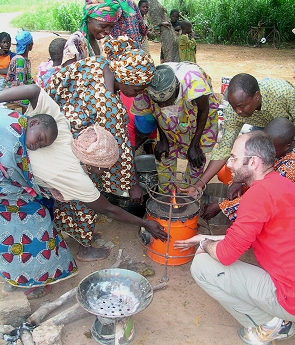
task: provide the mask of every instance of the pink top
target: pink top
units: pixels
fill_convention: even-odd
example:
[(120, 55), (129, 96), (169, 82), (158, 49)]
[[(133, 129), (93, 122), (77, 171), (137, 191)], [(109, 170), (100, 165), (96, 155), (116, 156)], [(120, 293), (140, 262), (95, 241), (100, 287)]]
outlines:
[[(131, 146), (136, 146), (136, 130), (134, 120), (134, 115), (130, 110), (134, 100), (134, 97), (126, 97), (121, 91), (120, 95), (122, 102), (124, 105), (127, 111), (129, 119), (128, 126), (129, 139), (131, 144)], [(157, 132), (156, 130), (150, 134), (149, 138), (152, 139), (156, 138)]]

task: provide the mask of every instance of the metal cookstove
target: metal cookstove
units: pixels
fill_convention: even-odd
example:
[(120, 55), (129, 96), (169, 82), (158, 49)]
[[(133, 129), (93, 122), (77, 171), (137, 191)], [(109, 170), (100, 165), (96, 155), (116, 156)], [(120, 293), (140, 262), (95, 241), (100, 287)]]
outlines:
[(132, 316), (133, 315), (143, 310), (151, 303), (153, 296), (153, 290), (148, 280), (138, 273), (129, 270), (119, 269), (106, 269), (95, 272), (86, 277), (79, 283), (77, 293), (77, 301), (82, 307), (91, 313), (96, 315), (96, 319), (91, 329), (92, 337), (99, 343), (103, 345), (126, 345), (134, 338), (134, 324)]
[[(145, 229), (141, 228), (139, 232), (139, 236), (142, 242), (146, 246), (148, 256), (154, 261), (158, 263), (166, 266), (165, 275), (163, 280), (168, 280), (167, 275), (167, 266), (182, 265), (192, 260), (195, 252), (195, 246), (182, 253), (179, 249), (174, 249), (173, 245), (176, 240), (185, 240), (197, 234), (198, 216), (200, 209), (200, 201), (202, 193), (193, 186), (182, 182), (182, 173), (177, 173), (178, 179), (171, 179), (169, 190), (173, 192), (168, 194), (160, 192), (160, 187), (158, 183), (151, 186), (147, 184), (147, 189), (150, 197), (147, 201), (145, 218), (151, 220), (155, 220), (163, 226), (168, 235), (168, 240), (164, 242), (154, 239)], [(188, 195), (187, 189), (194, 190), (194, 197)]]

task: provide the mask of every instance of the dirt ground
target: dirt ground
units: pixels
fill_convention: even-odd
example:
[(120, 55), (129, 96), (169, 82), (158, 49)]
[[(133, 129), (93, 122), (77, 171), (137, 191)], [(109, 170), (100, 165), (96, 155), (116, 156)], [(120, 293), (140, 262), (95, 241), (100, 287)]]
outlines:
[[(276, 49), (263, 46), (262, 48), (252, 48), (240, 46), (233, 46), (206, 44), (199, 44), (197, 48), (197, 55), (196, 53), (197, 63), (212, 77), (214, 91), (220, 93), (221, 77), (229, 77), (242, 72), (251, 74), (260, 79), (267, 76), (278, 77), (295, 83), (294, 77), (295, 59), (295, 49)], [(42, 39), (35, 40), (33, 49), (29, 56), (32, 63), (33, 76), (37, 73), (37, 66), (43, 61), (47, 61), (49, 56), (48, 51), (48, 44), (57, 36), (53, 36)], [(160, 64), (160, 43), (156, 43), (150, 42), (150, 51), (156, 64)]]
[[(152, 266), (155, 271), (155, 275), (148, 278), (152, 285), (158, 284), (165, 275), (169, 278), (167, 289), (154, 292), (153, 301), (146, 310), (134, 315), (135, 327), (135, 337), (131, 344), (138, 345), (233, 345), (242, 344), (237, 335), (238, 323), (216, 302), (197, 286), (190, 274), (190, 262), (180, 266), (170, 266), (166, 267), (153, 261), (148, 257), (146, 248), (141, 244), (137, 236), (138, 227), (123, 224), (116, 221), (109, 222), (104, 220), (97, 224), (97, 230), (102, 232), (104, 240), (110, 240), (115, 244), (110, 257), (106, 260), (90, 263), (78, 262), (79, 273), (73, 278), (57, 284), (53, 285), (51, 293), (42, 299), (31, 302), (32, 311), (36, 310), (44, 300), (52, 301), (65, 292), (76, 286), (87, 275), (100, 269), (108, 268), (115, 262), (119, 248), (123, 249), (123, 255), (128, 256), (135, 262), (144, 262)], [(271, 48), (255, 48), (199, 44), (197, 51), (197, 61), (212, 78), (215, 92), (220, 92), (222, 76), (231, 77), (237, 73), (244, 72), (250, 73), (259, 79), (268, 76), (283, 78), (291, 82), (293, 81), (293, 70), (295, 66), (295, 51), (290, 49), (278, 50)], [(90, 328), (95, 318), (92, 314), (65, 327), (63, 331), (63, 344), (93, 345), (98, 343), (90, 337)], [(34, 73), (36, 73), (38, 64), (48, 59), (48, 45), (55, 36), (35, 41), (33, 50), (30, 55)], [(159, 63), (160, 43), (151, 43), (150, 48), (156, 64)], [(70, 238), (66, 237), (69, 246), (75, 255), (78, 250), (78, 244)], [(222, 234), (225, 230), (225, 226), (216, 226), (212, 228), (214, 234)], [(245, 261), (254, 262), (252, 254), (248, 253), (244, 258)], [(295, 344), (293, 338), (279, 343), (287, 345)]]

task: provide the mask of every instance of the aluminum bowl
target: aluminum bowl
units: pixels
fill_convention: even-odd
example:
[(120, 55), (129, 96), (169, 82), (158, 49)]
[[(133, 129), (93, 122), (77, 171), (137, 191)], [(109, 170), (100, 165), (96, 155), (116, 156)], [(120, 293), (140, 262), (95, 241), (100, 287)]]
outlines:
[(151, 285), (147, 279), (141, 275), (131, 270), (115, 268), (117, 269), (108, 269), (96, 271), (86, 277), (79, 283), (76, 296), (79, 304), (89, 312), (98, 316), (106, 318), (121, 318), (133, 315), (143, 310), (151, 303), (153, 296), (153, 290)]

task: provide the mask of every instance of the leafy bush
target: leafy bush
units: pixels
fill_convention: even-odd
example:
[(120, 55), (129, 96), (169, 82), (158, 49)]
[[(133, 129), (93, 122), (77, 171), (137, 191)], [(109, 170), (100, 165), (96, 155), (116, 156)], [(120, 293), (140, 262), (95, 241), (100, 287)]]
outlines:
[(169, 14), (171, 9), (175, 8), (181, 11), (183, 15), (189, 19), (193, 24), (194, 30), (199, 37), (204, 39), (208, 31), (207, 28), (211, 28), (214, 31), (217, 42), (235, 44), (245, 44), (247, 34), (251, 26), (256, 26), (263, 16), (267, 23), (276, 23), (277, 27), (281, 34), (282, 41), (289, 42), (295, 42), (295, 36), (291, 31), (295, 25), (294, 21), (295, 15), (295, 4), (294, 0), (258, 0), (250, 2), (247, 0), (161, 0), (162, 5), (166, 8)]
[(66, 5), (61, 5), (55, 8), (54, 9), (54, 16), (57, 25), (63, 28), (63, 30), (73, 32), (79, 29), (81, 24), (82, 12), (82, 8), (80, 4), (74, 3), (76, 4), (72, 4), (65, 6)]

